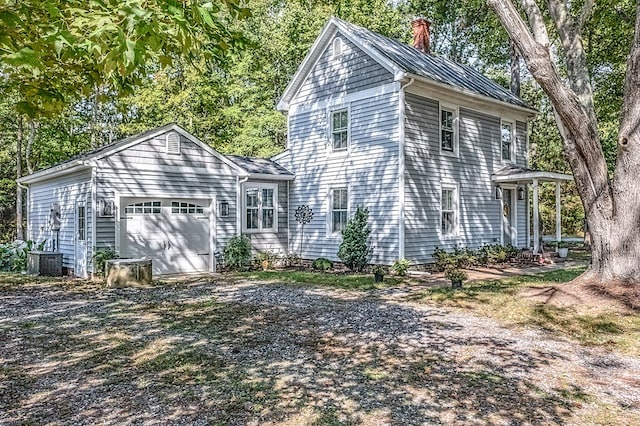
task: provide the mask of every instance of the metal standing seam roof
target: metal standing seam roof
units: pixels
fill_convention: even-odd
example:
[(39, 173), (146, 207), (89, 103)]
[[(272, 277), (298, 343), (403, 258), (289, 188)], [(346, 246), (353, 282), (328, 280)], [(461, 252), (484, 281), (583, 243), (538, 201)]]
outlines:
[(283, 176), (293, 176), (293, 174), (283, 167), (271, 159), (265, 158), (250, 157), (234, 155), (226, 155), (226, 157), (237, 165), (245, 170), (250, 174), (278, 175)]
[(446, 58), (423, 53), (412, 46), (389, 38), (356, 25), (336, 18), (332, 18), (341, 26), (351, 34), (369, 47), (407, 73), (425, 78), (460, 89), (468, 91), (522, 107), (534, 110), (530, 105), (509, 91), (470, 66), (460, 64)]

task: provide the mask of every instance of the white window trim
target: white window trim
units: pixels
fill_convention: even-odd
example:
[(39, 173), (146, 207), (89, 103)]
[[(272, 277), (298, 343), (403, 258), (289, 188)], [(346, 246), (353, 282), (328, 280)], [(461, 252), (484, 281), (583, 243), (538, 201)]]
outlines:
[[(438, 135), (439, 149), (441, 154), (443, 155), (459, 158), (459, 108), (454, 105), (443, 103), (439, 103), (438, 120)], [(442, 119), (441, 115), (443, 110), (448, 111), (453, 113), (453, 151), (442, 150)]]
[[(516, 120), (509, 118), (501, 118), (500, 125), (499, 148), (499, 152), (500, 158), (502, 163), (509, 164), (516, 164), (516, 145), (517, 141), (516, 134)], [(511, 138), (510, 155), (510, 159), (506, 159), (502, 158), (502, 128), (503, 124), (509, 124), (511, 127)]]
[[(460, 196), (459, 185), (454, 182), (446, 182), (442, 182), (439, 195), (439, 224), (438, 231), (442, 239), (455, 238), (459, 236), (460, 210), (460, 204), (459, 200)], [(448, 234), (444, 234), (442, 230), (442, 212), (443, 214), (442, 205), (443, 205), (442, 194), (443, 190), (453, 190), (453, 195), (452, 200), (454, 216), (454, 228), (452, 233)]]
[(347, 222), (351, 216), (351, 191), (350, 186), (346, 184), (342, 185), (337, 184), (331, 186), (327, 194), (327, 206), (328, 206), (326, 218), (326, 233), (327, 237), (338, 237), (341, 235), (341, 231), (333, 232), (333, 200), (334, 190), (347, 189)]
[[(350, 103), (346, 104), (328, 106), (327, 113), (327, 152), (328, 156), (343, 156), (351, 154), (351, 136), (352, 130), (351, 107)], [(345, 111), (347, 112), (347, 145), (346, 149), (334, 150), (333, 131), (333, 113)]]
[[(269, 183), (247, 182), (242, 185), (241, 198), (242, 196), (242, 209), (241, 213), (242, 219), (242, 232), (246, 234), (273, 233), (278, 233), (278, 184)], [(259, 201), (258, 216), (258, 229), (247, 229), (246, 208), (247, 210), (246, 199), (246, 190), (249, 188), (257, 188), (260, 190), (259, 200), (262, 198), (262, 189), (273, 189), (274, 205), (274, 228), (262, 228), (262, 210), (261, 201)]]
[[(174, 131), (171, 131), (165, 135), (165, 149), (166, 153), (171, 154), (180, 154), (181, 152), (181, 138), (179, 133)], [(171, 150), (170, 148), (169, 141), (169, 137), (177, 134), (178, 138), (177, 150)]]

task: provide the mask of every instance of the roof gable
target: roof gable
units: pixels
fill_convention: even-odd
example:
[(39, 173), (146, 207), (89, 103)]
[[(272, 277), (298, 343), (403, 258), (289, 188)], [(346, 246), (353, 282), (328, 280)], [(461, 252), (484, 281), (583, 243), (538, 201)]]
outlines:
[(147, 141), (165, 133), (172, 131), (176, 132), (208, 153), (217, 158), (229, 166), (234, 170), (243, 175), (247, 174), (245, 170), (197, 138), (175, 123), (171, 123), (166, 125), (142, 132), (93, 150), (84, 153), (65, 161), (23, 177), (18, 180), (22, 183), (31, 183), (40, 181), (57, 175), (70, 173), (78, 169), (90, 167), (96, 161), (110, 156)]
[(322, 54), (327, 48), (334, 35), (338, 31), (387, 69), (394, 74), (396, 81), (406, 78), (418, 78), (438, 84), (469, 95), (478, 96), (494, 101), (535, 112), (533, 108), (509, 91), (471, 67), (457, 63), (445, 58), (423, 53), (409, 45), (386, 37), (345, 21), (332, 17), (325, 26), (319, 37), (315, 41), (308, 54), (285, 90), (278, 104), (278, 110), (288, 110), (290, 103)]

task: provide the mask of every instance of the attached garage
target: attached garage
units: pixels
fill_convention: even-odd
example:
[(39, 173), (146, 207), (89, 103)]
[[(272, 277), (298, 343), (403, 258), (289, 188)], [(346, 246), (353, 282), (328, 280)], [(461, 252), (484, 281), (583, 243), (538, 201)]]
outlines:
[[(273, 213), (282, 225), (252, 232), (250, 236), (256, 250), (286, 251), (288, 239), (288, 182), (294, 176), (270, 160), (241, 157), (230, 158), (217, 152), (177, 125), (170, 124), (114, 143), (20, 179), (21, 183), (28, 186), (27, 226), (29, 239), (46, 242), (45, 249), (62, 252), (64, 266), (76, 276), (85, 277), (94, 272), (93, 255), (100, 249), (109, 248), (116, 251), (122, 258), (152, 258), (154, 275), (208, 272), (215, 271), (215, 251), (222, 251), (228, 240), (242, 232), (247, 206), (242, 202), (246, 185), (265, 184), (279, 189), (283, 194), (273, 207)], [(51, 219), (53, 210), (59, 212), (60, 230), (54, 230)]]
[(120, 202), (120, 252), (123, 257), (136, 258), (147, 256), (153, 258), (153, 274), (192, 273), (212, 270), (214, 240), (212, 229), (214, 222), (211, 199), (155, 198), (123, 198)]

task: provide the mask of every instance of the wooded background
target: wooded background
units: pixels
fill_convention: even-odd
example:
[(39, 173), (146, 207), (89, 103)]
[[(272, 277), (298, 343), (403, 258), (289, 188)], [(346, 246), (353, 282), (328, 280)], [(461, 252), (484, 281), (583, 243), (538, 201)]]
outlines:
[[(422, 15), (432, 21), (432, 52), (471, 65), (508, 88), (511, 80), (511, 48), (506, 32), (482, 0), (426, 1), (345, 0), (338, 1), (252, 0), (248, 10), (233, 0), (206, 3), (192, 10), (176, 9), (156, 10), (157, 22), (137, 9), (135, 0), (125, 2), (25, 1), (1, 5), (0, 56), (0, 238), (4, 243), (16, 238), (16, 178), (132, 134), (174, 121), (220, 152), (267, 157), (282, 151), (286, 144), (286, 117), (274, 109), (279, 97), (329, 17), (333, 15), (409, 44), (411, 39), (410, 20)], [(593, 80), (596, 110), (604, 151), (611, 172), (614, 166), (626, 61), (634, 29), (634, 1), (599, 0), (584, 28), (588, 64)], [(530, 167), (570, 173), (551, 107), (546, 97), (522, 65), (520, 72), (522, 97), (541, 112), (531, 124)], [(563, 233), (578, 235), (583, 231), (584, 212), (573, 183), (563, 185)], [(541, 214), (544, 234), (554, 234), (554, 195), (552, 186), (541, 190)], [(31, 52), (16, 44), (20, 37), (42, 38), (46, 43), (31, 46)], [(72, 27), (93, 29), (92, 38), (82, 39)], [(39, 12), (45, 17), (39, 22), (27, 17)], [(110, 21), (108, 17), (115, 9), (122, 19)], [(58, 35), (45, 37), (58, 22)], [(45, 19), (48, 13), (61, 19)], [(173, 45), (165, 39), (178, 39)]]

